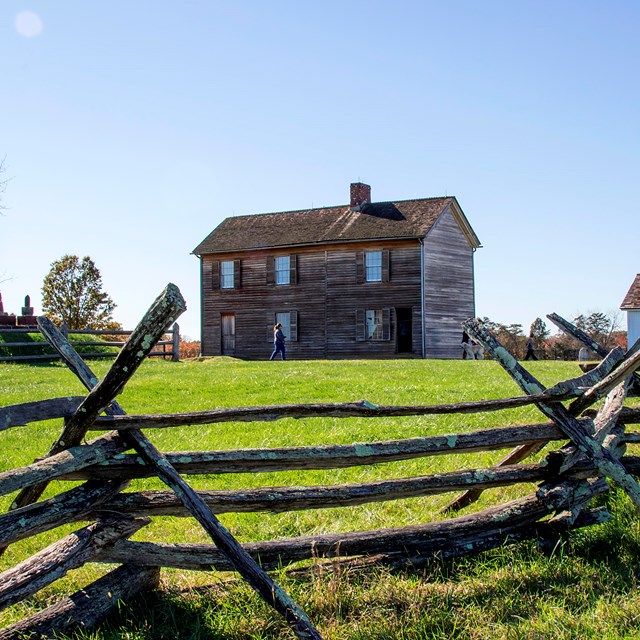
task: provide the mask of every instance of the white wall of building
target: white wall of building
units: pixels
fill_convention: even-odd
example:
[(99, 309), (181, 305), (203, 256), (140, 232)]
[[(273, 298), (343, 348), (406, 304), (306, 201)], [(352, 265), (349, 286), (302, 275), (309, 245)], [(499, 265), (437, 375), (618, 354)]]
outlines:
[(627, 311), (627, 324), (628, 344), (628, 348), (630, 348), (640, 336), (640, 309), (632, 309)]

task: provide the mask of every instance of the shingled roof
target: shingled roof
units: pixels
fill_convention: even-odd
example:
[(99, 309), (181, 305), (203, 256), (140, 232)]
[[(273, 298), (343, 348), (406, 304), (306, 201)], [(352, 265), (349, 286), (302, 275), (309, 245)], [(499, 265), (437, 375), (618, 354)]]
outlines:
[(637, 274), (634, 281), (624, 299), (621, 305), (620, 309), (640, 309), (640, 274)]
[(423, 238), (433, 226), (441, 214), (449, 208), (458, 221), (471, 246), (479, 247), (480, 243), (454, 197), (441, 197), (390, 202), (368, 203), (359, 210), (355, 210), (348, 205), (284, 212), (240, 216), (227, 218), (206, 237), (192, 252), (197, 255), (259, 249), (354, 241), (399, 238)]

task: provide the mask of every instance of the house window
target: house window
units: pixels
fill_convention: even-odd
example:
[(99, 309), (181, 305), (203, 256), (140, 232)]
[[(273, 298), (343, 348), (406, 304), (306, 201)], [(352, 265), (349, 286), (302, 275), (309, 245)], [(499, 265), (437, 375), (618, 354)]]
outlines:
[(375, 283), (388, 282), (390, 279), (390, 251), (386, 249), (381, 250), (361, 251), (356, 251), (355, 271), (356, 279), (356, 283), (360, 284), (370, 282)]
[(286, 338), (290, 339), (291, 333), (291, 317), (290, 312), (279, 312), (275, 314), (276, 320), (275, 324), (279, 323), (282, 324), (282, 330)]
[(275, 274), (275, 285), (289, 285), (291, 282), (291, 275), (290, 256), (282, 256), (276, 257), (274, 262)]
[(367, 251), (365, 254), (365, 278), (366, 282), (382, 282), (382, 251)]
[(298, 311), (276, 311), (267, 313), (267, 336), (269, 341), (273, 341), (273, 329), (275, 325), (279, 323), (282, 324), (282, 330), (286, 337), (287, 341), (298, 341)]
[(213, 290), (224, 289), (241, 289), (241, 259), (233, 260), (213, 261), (211, 268), (211, 286)]
[(389, 341), (391, 338), (391, 309), (387, 308), (381, 309), (370, 309), (364, 310), (360, 309), (356, 310), (356, 341)]
[(383, 340), (383, 328), (382, 309), (376, 310), (366, 310), (365, 314), (366, 332), (366, 340)]
[(268, 256), (266, 259), (266, 283), (269, 285), (293, 285), (297, 284), (297, 254), (291, 254), (283, 256)]
[(225, 289), (230, 289), (234, 288), (234, 261), (220, 261), (220, 288)]

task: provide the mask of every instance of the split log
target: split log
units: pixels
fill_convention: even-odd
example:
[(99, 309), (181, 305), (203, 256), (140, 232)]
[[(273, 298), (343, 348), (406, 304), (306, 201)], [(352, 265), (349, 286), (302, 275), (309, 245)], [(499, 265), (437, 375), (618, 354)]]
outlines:
[[(548, 482), (558, 477), (560, 464), (542, 464), (516, 465), (449, 472), (431, 475), (354, 484), (313, 486), (277, 486), (232, 490), (201, 490), (196, 493), (215, 514), (231, 512), (278, 512), (351, 506), (377, 502), (433, 495), (462, 490), (466, 487), (473, 486), (484, 490), (521, 483)], [(157, 490), (147, 490), (139, 492), (119, 494), (90, 514), (90, 518), (99, 518), (102, 512), (135, 515), (186, 517), (191, 514), (173, 492)], [(570, 474), (565, 473), (562, 480), (588, 478), (597, 474), (597, 469), (589, 460), (580, 460), (573, 464)], [(636, 476), (640, 475), (640, 458), (631, 456), (621, 459), (627, 469)]]
[(150, 523), (150, 518), (111, 518), (94, 523), (75, 532), (58, 541), (10, 569), (0, 574), (0, 610), (28, 597), (67, 574), (71, 570), (91, 561), (105, 549), (119, 540), (127, 539), (142, 527)]
[(51, 637), (78, 628), (88, 629), (94, 626), (121, 601), (130, 599), (142, 592), (156, 588), (158, 584), (160, 572), (158, 567), (142, 567), (129, 565), (120, 567), (90, 585), (44, 610), (0, 631), (0, 640), (38, 640)]
[(366, 400), (342, 403), (325, 403), (227, 408), (172, 414), (112, 416), (98, 417), (89, 430), (124, 430), (134, 428), (167, 428), (190, 425), (195, 426), (233, 421), (237, 422), (272, 421), (288, 418), (298, 419), (317, 417), (398, 417), (495, 411), (525, 406), (545, 400), (565, 400), (579, 396), (583, 391), (576, 388), (557, 393), (542, 393), (538, 395), (520, 396), (509, 398), (439, 405), (392, 406), (376, 405)]
[[(341, 468), (412, 459), (425, 456), (442, 455), (494, 450), (532, 442), (566, 440), (565, 434), (552, 423), (528, 425), (490, 429), (466, 433), (344, 445), (330, 445), (236, 450), (171, 452), (164, 454), (168, 462), (179, 472), (185, 474), (210, 474)], [(119, 456), (117, 460), (113, 460), (66, 475), (63, 479), (104, 478), (132, 478), (149, 477), (156, 474), (137, 456), (132, 454)]]
[(608, 522), (613, 518), (605, 508), (601, 507), (596, 509), (582, 512), (575, 522), (570, 523), (562, 520), (545, 520), (515, 528), (507, 532), (503, 531), (478, 536), (470, 541), (466, 539), (454, 540), (449, 548), (428, 555), (422, 552), (408, 554), (402, 551), (389, 554), (381, 554), (372, 557), (373, 563), (364, 562), (367, 564), (384, 565), (399, 569), (415, 569), (429, 566), (436, 558), (438, 562), (449, 559), (481, 552), (526, 540), (537, 540), (546, 545), (559, 539), (561, 535), (571, 530)]
[[(550, 478), (549, 468), (537, 464), (446, 472), (433, 475), (394, 479), (364, 483), (317, 486), (274, 486), (234, 490), (200, 490), (198, 495), (214, 513), (267, 511), (276, 512), (351, 506), (376, 502), (426, 496), (461, 490), (469, 486), (477, 486), (487, 489), (521, 483), (541, 482)], [(97, 517), (103, 509), (110, 512), (132, 515), (166, 515), (183, 517), (191, 514), (173, 492), (148, 490), (142, 492), (121, 494), (99, 507), (93, 515)], [(593, 474), (593, 465), (583, 465), (574, 471), (586, 477)]]
[(128, 481), (89, 481), (84, 484), (57, 495), (49, 499), (19, 508), (0, 515), (0, 545), (5, 546), (14, 542), (57, 527), (63, 524), (81, 519), (105, 501), (112, 497), (128, 485)]
[[(404, 551), (425, 554), (439, 554), (455, 546), (457, 540), (465, 540), (470, 552), (474, 547), (474, 541), (484, 536), (498, 536), (502, 539), (511, 531), (529, 527), (555, 509), (567, 506), (571, 495), (568, 491), (563, 495), (559, 492), (557, 496), (533, 494), (474, 514), (446, 520), (395, 528), (317, 535), (244, 544), (245, 550), (265, 566), (272, 567), (280, 564), (321, 557), (344, 557)], [(124, 541), (107, 550), (96, 559), (101, 562), (127, 562), (133, 559), (143, 565), (171, 567), (184, 569), (207, 570), (213, 567), (220, 570), (233, 570), (233, 566), (220, 551), (211, 545), (180, 545)]]
[[(514, 465), (542, 450), (548, 444), (548, 440), (539, 440), (530, 443), (519, 445), (499, 461), (497, 466), (500, 467)], [(478, 500), (484, 490), (481, 486), (464, 490), (462, 494), (445, 506), (442, 510), (443, 512), (458, 511)]]
[(59, 418), (64, 417), (68, 417), (74, 413), (84, 399), (81, 395), (76, 397), (63, 397), (24, 403), (0, 407), (0, 431), (17, 426), (23, 426), (33, 422)]
[[(592, 437), (588, 435), (573, 415), (562, 405), (558, 402), (538, 402), (537, 405), (541, 411), (555, 422), (562, 429), (577, 448), (593, 459), (602, 474), (616, 481), (628, 494), (636, 506), (640, 508), (640, 486), (635, 478), (629, 474), (616, 458)], [(544, 392), (544, 386), (527, 371), (517, 361), (477, 320), (467, 320), (462, 326), (482, 344), (503, 367), (523, 390), (530, 393), (540, 393)]]
[[(70, 448), (52, 456), (37, 461), (28, 466), (12, 469), (0, 474), (0, 495), (5, 495), (32, 485), (52, 480), (62, 475), (78, 471), (84, 468), (103, 463), (129, 448), (115, 431), (102, 437), (97, 438), (87, 444)], [(87, 479), (94, 478), (93, 474), (87, 474)]]
[(560, 382), (546, 390), (545, 393), (549, 394), (562, 395), (565, 393), (574, 393), (579, 390), (582, 393), (589, 388), (602, 381), (625, 357), (625, 351), (620, 347), (616, 347), (605, 355), (604, 359), (595, 367), (589, 371), (578, 377)]

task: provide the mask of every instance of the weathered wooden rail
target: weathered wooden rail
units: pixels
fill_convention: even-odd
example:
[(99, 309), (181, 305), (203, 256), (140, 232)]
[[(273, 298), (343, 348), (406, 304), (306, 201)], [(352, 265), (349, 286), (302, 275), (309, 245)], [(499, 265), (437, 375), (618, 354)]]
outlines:
[[(0, 407), (0, 431), (17, 427), (36, 428), (40, 420), (64, 419), (61, 434), (45, 456), (27, 466), (0, 472), (0, 495), (17, 494), (9, 511), (0, 515), (0, 548), (68, 523), (84, 523), (79, 529), (0, 574), (0, 609), (19, 603), (86, 562), (120, 564), (97, 582), (0, 632), (0, 638), (43, 637), (79, 624), (87, 628), (99, 621), (117, 602), (157, 585), (160, 567), (206, 570), (235, 570), (285, 618), (298, 638), (322, 637), (305, 614), (266, 572), (270, 569), (302, 560), (359, 557), (382, 563), (419, 565), (434, 558), (462, 555), (529, 538), (554, 538), (568, 529), (605, 521), (611, 517), (604, 508), (590, 508), (590, 500), (608, 490), (607, 478), (622, 486), (636, 505), (640, 505), (640, 457), (624, 455), (626, 444), (640, 442), (640, 433), (627, 431), (625, 426), (640, 423), (640, 409), (624, 406), (627, 387), (640, 365), (640, 344), (625, 354), (621, 349), (600, 353), (603, 360), (594, 370), (546, 389), (474, 319), (464, 326), (519, 384), (525, 395), (512, 398), (429, 406), (383, 406), (364, 401), (342, 403), (233, 408), (164, 415), (127, 415), (114, 399), (185, 306), (178, 289), (170, 284), (149, 310), (100, 382), (66, 339), (46, 318), (39, 318), (40, 331), (88, 390), (87, 396), (74, 396)], [(547, 419), (541, 423), (454, 434), (355, 444), (214, 451), (160, 453), (143, 431), (235, 421), (271, 421), (285, 418), (414, 416), (494, 411), (535, 404)], [(240, 545), (214, 514), (229, 512), (276, 512), (339, 507), (453, 492), (464, 492), (447, 506), (452, 512), (472, 503), (484, 490), (518, 484), (537, 485), (530, 495), (466, 515), (403, 527), (299, 537)], [(339, 485), (242, 488), (234, 491), (194, 491), (181, 476), (186, 475), (342, 468), (425, 457), (511, 448), (511, 452), (494, 467)], [(156, 516), (195, 517), (214, 544), (162, 544), (128, 540)], [(167, 486), (165, 490), (125, 491), (132, 479), (157, 475)], [(52, 480), (74, 482), (73, 487), (44, 500), (41, 495)], [(521, 462), (554, 441), (559, 444), (540, 462)], [(104, 433), (86, 442), (91, 430)]]

